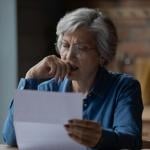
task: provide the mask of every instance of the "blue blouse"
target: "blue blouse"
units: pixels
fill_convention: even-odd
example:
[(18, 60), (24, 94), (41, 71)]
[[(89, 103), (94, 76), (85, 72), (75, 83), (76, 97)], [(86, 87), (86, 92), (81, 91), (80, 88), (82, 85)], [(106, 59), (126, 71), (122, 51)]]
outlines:
[[(117, 73), (113, 73), (108, 71), (104, 68), (100, 68), (96, 76), (94, 84), (89, 93), (85, 99), (83, 99), (83, 118), (86, 119), (93, 120), (99, 123), (102, 127), (102, 137), (94, 148), (88, 148), (92, 150), (107, 149), (118, 149), (127, 148), (136, 149), (140, 149), (142, 145), (142, 117), (143, 105), (141, 95), (141, 90), (140, 85), (138, 81), (132, 77), (126, 74)], [(66, 78), (62, 81), (57, 81), (53, 79), (39, 83), (39, 81), (32, 79), (24, 79), (22, 78), (19, 83), (18, 89), (33, 89), (47, 91), (68, 92), (72, 91), (71, 85), (71, 81)], [(16, 138), (13, 123), (13, 114), (14, 108), (13, 101), (12, 99), (9, 109), (8, 114), (6, 120), (4, 124), (3, 133), (3, 138), (5, 143), (11, 145), (16, 145)]]

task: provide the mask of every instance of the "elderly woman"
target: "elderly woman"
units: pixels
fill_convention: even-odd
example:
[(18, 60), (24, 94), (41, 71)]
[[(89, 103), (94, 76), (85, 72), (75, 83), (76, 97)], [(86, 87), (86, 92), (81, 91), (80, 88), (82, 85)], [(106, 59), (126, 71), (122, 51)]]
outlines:
[[(54, 55), (47, 56), (27, 72), (25, 79), (21, 79), (18, 89), (34, 89), (47, 91), (68, 92), (79, 92), (83, 93), (85, 97), (83, 100), (83, 120), (71, 118), (64, 126), (69, 136), (78, 143), (82, 144), (90, 149), (96, 150), (103, 149), (119, 149), (126, 148), (137, 149), (141, 148), (142, 141), (141, 137), (142, 125), (142, 121), (141, 119), (143, 107), (139, 82), (131, 76), (125, 74), (108, 72), (105, 66), (110, 63), (116, 53), (117, 39), (116, 29), (115, 29), (114, 25), (110, 19), (97, 10), (86, 8), (81, 8), (67, 14), (58, 22), (57, 29), (57, 51), (60, 56), (60, 58)], [(13, 113), (14, 105), (12, 100), (8, 115), (4, 125), (3, 136), (5, 143), (12, 145), (16, 145), (16, 141), (13, 123)], [(39, 84), (39, 79), (49, 79), (50, 79)]]

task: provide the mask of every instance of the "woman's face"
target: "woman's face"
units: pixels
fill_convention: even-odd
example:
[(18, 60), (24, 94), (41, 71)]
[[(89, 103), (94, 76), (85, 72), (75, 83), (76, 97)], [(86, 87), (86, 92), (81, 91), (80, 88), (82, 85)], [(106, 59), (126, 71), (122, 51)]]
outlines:
[(68, 76), (71, 80), (86, 80), (90, 78), (97, 70), (99, 66), (99, 62), (100, 62), (99, 56), (96, 45), (96, 41), (91, 31), (84, 27), (81, 27), (71, 33), (65, 33), (62, 39), (61, 47), (59, 51), (60, 51), (60, 53), (61, 59), (68, 63), (72, 66), (72, 70)]

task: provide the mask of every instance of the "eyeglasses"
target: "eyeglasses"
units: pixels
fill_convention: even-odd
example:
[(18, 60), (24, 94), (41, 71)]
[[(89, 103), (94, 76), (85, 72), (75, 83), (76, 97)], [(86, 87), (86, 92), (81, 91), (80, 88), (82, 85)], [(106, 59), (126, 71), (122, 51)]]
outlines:
[(68, 43), (62, 42), (61, 45), (60, 51), (65, 52), (69, 51), (70, 50), (70, 46), (71, 47), (74, 53), (79, 54), (83, 54), (88, 52), (94, 49), (97, 49), (95, 47), (91, 47), (86, 44), (76, 43), (72, 45), (72, 48)]

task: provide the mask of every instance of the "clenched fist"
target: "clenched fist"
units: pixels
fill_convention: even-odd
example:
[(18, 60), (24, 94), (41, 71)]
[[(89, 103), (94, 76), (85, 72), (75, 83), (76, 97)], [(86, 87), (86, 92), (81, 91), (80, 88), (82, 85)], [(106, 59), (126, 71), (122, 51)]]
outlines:
[(59, 78), (62, 79), (70, 72), (71, 68), (71, 66), (66, 62), (62, 60), (54, 55), (51, 55), (46, 57), (37, 64), (30, 69), (26, 74), (25, 78), (27, 79), (28, 78), (40, 79), (44, 79), (52, 77), (56, 78), (58, 80)]

